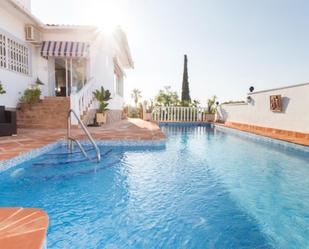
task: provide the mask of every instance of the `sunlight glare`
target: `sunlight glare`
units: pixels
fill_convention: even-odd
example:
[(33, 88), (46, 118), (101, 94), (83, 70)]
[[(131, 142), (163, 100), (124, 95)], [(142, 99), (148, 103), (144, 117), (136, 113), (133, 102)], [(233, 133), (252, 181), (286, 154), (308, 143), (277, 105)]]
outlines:
[(90, 10), (88, 14), (89, 21), (99, 28), (100, 32), (104, 33), (108, 35), (111, 34), (118, 25), (123, 26), (125, 18), (125, 13), (124, 9), (125, 5), (124, 5), (123, 1), (117, 1), (119, 0), (114, 1), (108, 0), (91, 0)]

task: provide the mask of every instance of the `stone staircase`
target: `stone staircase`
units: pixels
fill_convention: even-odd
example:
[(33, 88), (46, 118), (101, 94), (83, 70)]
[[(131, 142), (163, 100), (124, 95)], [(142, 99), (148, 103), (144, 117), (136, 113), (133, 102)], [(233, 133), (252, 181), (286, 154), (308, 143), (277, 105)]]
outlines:
[(66, 97), (46, 97), (38, 103), (36, 103), (30, 107), (20, 108), (17, 112), (17, 127), (20, 128), (67, 128), (67, 114), (70, 108), (70, 98)]
[(93, 124), (94, 122), (95, 117), (96, 113), (96, 109), (91, 109), (89, 108), (86, 112), (85, 110), (81, 116), (81, 120), (86, 126), (90, 124)]

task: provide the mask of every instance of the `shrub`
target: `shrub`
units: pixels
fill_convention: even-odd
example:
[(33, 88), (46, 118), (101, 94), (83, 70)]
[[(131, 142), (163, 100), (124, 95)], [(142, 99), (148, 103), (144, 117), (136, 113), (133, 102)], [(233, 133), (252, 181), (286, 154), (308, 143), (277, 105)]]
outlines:
[(0, 95), (7, 93), (6, 92), (3, 87), (1, 83), (0, 84)]
[(134, 107), (130, 107), (128, 113), (128, 117), (131, 118), (138, 118), (140, 117), (140, 113), (139, 109)]
[(41, 93), (41, 90), (38, 88), (29, 88), (25, 90), (23, 95), (20, 99), (21, 104), (22, 103), (26, 103), (31, 105), (39, 101)]
[(107, 101), (111, 100), (111, 94), (109, 90), (105, 90), (103, 86), (102, 86), (100, 90), (96, 90), (93, 94), (95, 98), (99, 103), (99, 112), (102, 113), (103, 113), (109, 109), (107, 107), (108, 105)]

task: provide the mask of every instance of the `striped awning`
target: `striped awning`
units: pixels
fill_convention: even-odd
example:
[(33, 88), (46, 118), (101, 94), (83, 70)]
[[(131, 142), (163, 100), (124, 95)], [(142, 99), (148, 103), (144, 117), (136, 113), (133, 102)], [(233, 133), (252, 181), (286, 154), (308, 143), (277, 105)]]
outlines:
[(88, 43), (82, 42), (61, 41), (43, 41), (42, 47), (41, 50), (41, 56), (46, 57), (44, 58), (51, 57), (88, 57), (89, 53), (89, 49), (90, 45)]

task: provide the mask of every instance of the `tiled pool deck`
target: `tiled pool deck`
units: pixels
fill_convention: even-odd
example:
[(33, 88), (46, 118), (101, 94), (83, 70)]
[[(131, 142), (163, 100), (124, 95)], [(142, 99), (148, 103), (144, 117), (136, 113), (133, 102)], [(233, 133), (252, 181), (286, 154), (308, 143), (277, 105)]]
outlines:
[(267, 137), (292, 143), (305, 146), (309, 146), (309, 134), (302, 133), (269, 128), (256, 126), (252, 125), (248, 125), (235, 123), (227, 123), (223, 126), (229, 128), (251, 133), (258, 135)]
[(13, 249), (42, 249), (44, 246), (45, 239), (48, 226), (48, 216), (43, 210), (35, 208), (0, 208), (0, 248)]
[[(64, 138), (66, 137), (66, 129), (19, 129), (17, 136), (5, 137), (0, 137), (0, 160), (6, 160), (42, 147)], [(123, 120), (117, 123), (100, 127), (89, 127), (89, 131), (96, 140), (161, 140), (166, 137), (156, 124), (138, 119), (129, 119), (127, 120)], [(82, 139), (85, 137), (81, 129), (72, 129), (72, 136)]]

